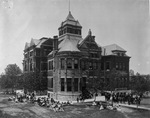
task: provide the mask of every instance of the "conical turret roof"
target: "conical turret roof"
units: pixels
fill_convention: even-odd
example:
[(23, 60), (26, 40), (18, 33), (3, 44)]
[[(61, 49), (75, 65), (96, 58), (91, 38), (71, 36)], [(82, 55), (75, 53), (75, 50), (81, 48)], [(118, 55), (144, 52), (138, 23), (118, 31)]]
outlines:
[(69, 13), (66, 19), (67, 20), (71, 20), (75, 21), (75, 20), (70, 11), (69, 12)]
[(75, 26), (82, 27), (77, 19), (76, 21), (69, 10), (69, 13), (65, 21), (61, 23), (61, 27), (68, 24), (68, 25), (72, 25)]

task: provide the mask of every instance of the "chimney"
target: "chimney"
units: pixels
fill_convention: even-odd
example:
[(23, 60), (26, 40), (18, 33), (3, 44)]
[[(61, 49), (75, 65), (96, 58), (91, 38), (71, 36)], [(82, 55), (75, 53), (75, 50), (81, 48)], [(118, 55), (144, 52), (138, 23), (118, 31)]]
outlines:
[(53, 39), (53, 51), (59, 50), (58, 49), (58, 36), (54, 36)]

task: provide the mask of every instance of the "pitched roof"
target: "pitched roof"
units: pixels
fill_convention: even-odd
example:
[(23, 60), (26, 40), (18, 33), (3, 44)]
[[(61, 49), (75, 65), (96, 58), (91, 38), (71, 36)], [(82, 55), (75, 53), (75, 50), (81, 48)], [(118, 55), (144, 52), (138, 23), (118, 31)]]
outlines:
[(116, 44), (113, 44), (109, 45), (102, 47), (102, 55), (117, 55), (113, 53), (114, 51), (125, 52), (127, 51), (125, 50), (121, 47)]
[(70, 52), (77, 51), (79, 52), (80, 51), (77, 46), (78, 42), (82, 39), (81, 38), (72, 36), (66, 36), (63, 41), (59, 44), (58, 49), (59, 47), (59, 51), (57, 52), (68, 51), (72, 51)]
[(89, 30), (88, 35), (83, 39), (78, 42), (79, 46), (83, 46), (81, 45), (84, 44), (85, 41), (90, 39), (90, 40), (95, 42), (95, 46), (96, 44), (98, 48), (99, 46), (95, 41), (95, 36), (92, 36), (92, 33), (90, 29)]
[(35, 45), (37, 45), (40, 41), (41, 40), (35, 39), (31, 39), (30, 46)]
[(39, 48), (40, 48), (40, 47), (44, 42), (48, 40), (48, 38), (41, 38), (39, 41), (39, 42), (36, 47)]
[(63, 26), (67, 24), (81, 27), (81, 26), (78, 20), (75, 20), (70, 11), (69, 12), (69, 13), (65, 21), (61, 23), (61, 26)]
[(30, 47), (30, 43), (28, 43), (26, 42), (24, 50), (25, 50)]
[(67, 20), (71, 20), (75, 21), (75, 20), (70, 11), (69, 12), (69, 13), (66, 19)]
[(27, 41), (25, 45), (25, 50), (31, 46), (35, 45), (37, 47), (35, 48), (40, 48), (40, 47), (44, 42), (48, 40), (48, 38), (44, 37), (40, 39), (34, 39), (32, 38), (30, 42), (31, 43), (27, 43)]

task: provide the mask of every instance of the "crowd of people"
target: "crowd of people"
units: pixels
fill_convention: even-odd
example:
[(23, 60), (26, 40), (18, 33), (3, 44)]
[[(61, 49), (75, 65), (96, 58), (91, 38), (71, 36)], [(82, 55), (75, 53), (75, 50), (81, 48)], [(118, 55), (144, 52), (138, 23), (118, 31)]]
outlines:
[(105, 96), (107, 101), (111, 100), (112, 102), (117, 103), (125, 103), (123, 104), (128, 103), (128, 105), (133, 104), (141, 105), (140, 104), (141, 100), (141, 96), (137, 94), (127, 93), (121, 93), (117, 92), (119, 93), (113, 93), (112, 95), (110, 94), (106, 94)]
[(25, 102), (29, 101), (30, 102), (34, 102), (36, 98), (35, 97), (34, 91), (33, 93), (23, 94), (25, 93), (16, 93), (16, 95), (11, 97), (10, 96), (8, 100), (11, 101), (15, 101), (16, 103), (21, 102)]
[[(46, 107), (56, 112), (60, 111), (64, 111), (64, 110), (63, 106), (72, 104), (68, 101), (69, 102), (62, 102), (56, 101), (52, 98), (44, 97), (36, 97), (36, 96), (33, 91), (32, 93), (24, 94), (19, 94), (19, 93), (12, 97), (9, 97), (8, 101), (15, 101), (16, 103), (21, 102), (28, 102), (37, 104), (42, 107)], [(102, 102), (95, 102), (95, 101), (91, 104), (95, 106), (95, 105), (99, 106), (100, 110), (108, 108), (107, 109), (115, 110), (113, 109), (120, 109), (119, 106), (117, 106), (113, 105), (113, 103), (117, 103), (117, 104), (118, 105), (120, 104), (118, 103), (128, 104), (128, 105), (133, 104), (137, 104), (135, 105), (139, 106), (141, 101), (141, 96), (137, 94), (127, 93), (123, 93), (117, 92), (119, 93), (112, 93), (114, 94), (106, 93), (104, 94), (106, 101), (106, 103), (110, 103), (108, 104), (102, 104)], [(78, 96), (80, 97), (77, 97), (77, 103), (80, 102), (84, 102), (84, 100), (82, 96)]]
[(42, 97), (38, 97), (37, 102), (38, 105), (44, 107), (46, 107), (56, 112), (60, 111), (64, 111), (64, 110), (63, 106), (72, 104), (68, 101), (66, 102), (61, 102), (61, 103), (58, 101), (56, 101), (52, 98)]
[(68, 105), (72, 104), (68, 101), (66, 102), (62, 102), (60, 103), (59, 101), (55, 101), (53, 98), (43, 97), (36, 97), (34, 93), (29, 93), (31, 94), (17, 94), (14, 96), (8, 98), (9, 101), (13, 101), (17, 103), (22, 102), (20, 103), (25, 102), (33, 103), (37, 104), (42, 107), (46, 107), (56, 112), (60, 111), (64, 111), (63, 105), (64, 107), (64, 105)]

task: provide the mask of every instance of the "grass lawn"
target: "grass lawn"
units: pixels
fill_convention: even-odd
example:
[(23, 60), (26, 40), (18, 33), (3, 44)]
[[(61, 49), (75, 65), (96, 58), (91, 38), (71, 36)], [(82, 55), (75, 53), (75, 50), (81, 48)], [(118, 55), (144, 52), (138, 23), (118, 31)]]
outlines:
[(45, 107), (41, 107), (36, 104), (28, 103), (17, 103), (10, 101), (8, 101), (8, 96), (6, 95), (0, 95), (0, 118), (127, 118), (127, 117), (127, 115), (132, 117), (128, 117), (129, 118), (134, 118), (135, 116), (136, 115), (131, 115), (130, 113), (126, 115), (125, 113), (117, 111), (111, 110), (102, 110), (100, 111), (98, 107), (90, 106), (88, 106), (84, 103), (74, 105), (64, 106), (64, 112), (55, 112), (51, 110), (50, 109)]

